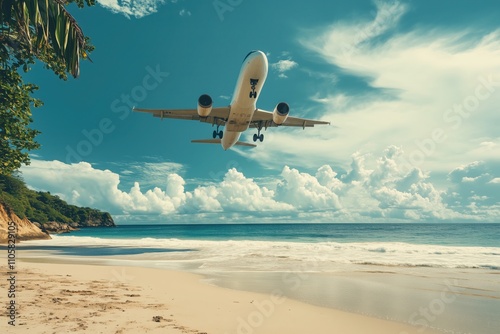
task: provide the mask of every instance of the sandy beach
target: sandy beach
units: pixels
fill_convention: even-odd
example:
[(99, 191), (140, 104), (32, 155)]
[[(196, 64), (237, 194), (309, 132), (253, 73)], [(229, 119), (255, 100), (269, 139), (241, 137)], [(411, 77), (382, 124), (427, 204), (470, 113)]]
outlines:
[[(418, 333), (417, 328), (404, 324), (307, 304), (286, 298), (278, 291), (268, 294), (255, 293), (217, 287), (206, 282), (202, 276), (184, 272), (136, 267), (30, 262), (23, 262), (18, 265), (16, 277), (17, 290), (15, 299), (17, 307), (16, 326), (9, 326), (7, 314), (3, 312), (0, 328), (2, 333), (141, 333), (208, 333), (213, 334), (248, 333), (360, 333), (401, 334)], [(2, 277), (6, 277), (6, 268), (2, 266)], [(5, 293), (2, 293), (2, 304), (5, 305)], [(427, 328), (424, 333), (436, 333)]]

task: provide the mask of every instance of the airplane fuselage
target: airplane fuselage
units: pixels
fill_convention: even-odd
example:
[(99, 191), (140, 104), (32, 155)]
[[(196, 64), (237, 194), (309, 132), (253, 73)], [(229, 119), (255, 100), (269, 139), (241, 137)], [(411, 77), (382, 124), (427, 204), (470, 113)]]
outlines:
[[(151, 113), (154, 117), (174, 119), (198, 121), (211, 124), (216, 127), (212, 134), (213, 139), (192, 139), (192, 143), (219, 144), (226, 150), (233, 146), (257, 147), (256, 144), (240, 141), (241, 133), (251, 128), (255, 128), (257, 133), (253, 133), (253, 142), (263, 142), (264, 136), (262, 129), (266, 130), (270, 127), (287, 126), (306, 128), (321, 124), (330, 124), (330, 122), (289, 116), (290, 106), (285, 102), (278, 102), (272, 112), (257, 107), (257, 102), (266, 80), (268, 72), (268, 61), (266, 55), (261, 51), (250, 51), (243, 61), (230, 104), (223, 107), (214, 107), (212, 98), (207, 94), (202, 94), (198, 99), (197, 107), (192, 109), (155, 109), (133, 108), (133, 111)], [(224, 131), (219, 130), (220, 126), (225, 127)]]
[(268, 69), (268, 63), (266, 55), (260, 51), (252, 51), (246, 57), (243, 62), (230, 106), (230, 113), (227, 121), (225, 127), (224, 135), (221, 141), (222, 147), (226, 150), (235, 144), (239, 140), (241, 133), (249, 128), (254, 113), (257, 108), (256, 104), (263, 86), (267, 77)]

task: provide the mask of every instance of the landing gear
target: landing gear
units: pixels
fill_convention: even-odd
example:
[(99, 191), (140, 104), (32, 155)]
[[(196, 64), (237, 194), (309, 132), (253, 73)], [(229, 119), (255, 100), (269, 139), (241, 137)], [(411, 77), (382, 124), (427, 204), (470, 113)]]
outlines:
[(217, 130), (214, 130), (213, 133), (213, 137), (214, 139), (218, 137), (221, 139), (223, 138), (223, 132), (221, 129), (219, 132), (219, 126), (217, 126)]
[(251, 90), (249, 94), (249, 98), (255, 98), (257, 97), (256, 86), (257, 85), (259, 80), (257, 79), (250, 79), (250, 82)]
[(262, 129), (262, 124), (259, 123), (258, 129), (258, 133), (253, 135), (253, 140), (255, 143), (258, 139), (261, 142), (263, 142), (264, 138), (264, 134), (262, 134), (260, 133)]
[(261, 142), (263, 142), (264, 138), (264, 134), (259, 134), (261, 135), (255, 134), (253, 136), (253, 140), (255, 143), (258, 139)]

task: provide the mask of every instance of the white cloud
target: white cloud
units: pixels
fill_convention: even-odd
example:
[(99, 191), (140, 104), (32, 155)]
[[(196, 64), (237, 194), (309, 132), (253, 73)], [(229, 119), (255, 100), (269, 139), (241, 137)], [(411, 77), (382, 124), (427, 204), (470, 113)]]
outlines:
[(120, 180), (122, 184), (132, 185), (135, 182), (139, 182), (142, 186), (148, 189), (160, 185), (164, 186), (161, 180), (165, 180), (166, 176), (170, 174), (182, 174), (184, 170), (184, 166), (178, 163), (170, 162), (143, 162), (139, 163), (131, 162), (126, 163), (111, 163), (112, 168), (117, 168), (117, 173), (121, 176)]
[(191, 12), (189, 10), (183, 9), (179, 12), (179, 15), (184, 17), (187, 16), (191, 16)]
[(228, 170), (222, 182), (215, 186), (200, 186), (194, 191), (193, 196), (189, 195), (189, 199), (195, 198), (196, 206), (191, 203), (187, 203), (193, 207), (200, 206), (198, 207), (212, 212), (208, 204), (215, 204), (216, 210), (233, 211), (279, 211), (293, 210), (293, 206), (281, 203), (273, 199), (274, 195), (274, 191), (270, 190), (255, 183), (253, 179), (246, 178), (243, 174), (233, 168)]
[(165, 0), (96, 0), (100, 5), (110, 10), (114, 13), (119, 13), (124, 15), (128, 17), (142, 18), (143, 17), (157, 12), (158, 8), (165, 3)]
[(278, 71), (279, 73), (279, 77), (283, 78), (287, 78), (286, 74), (285, 73), (294, 68), (298, 66), (298, 63), (290, 59), (286, 59), (282, 60), (279, 60), (278, 62), (271, 64), (272, 68)]
[[(333, 58), (336, 63), (342, 66), (347, 58), (362, 52), (365, 50), (373, 47), (371, 43), (373, 39), (380, 36), (396, 27), (402, 17), (408, 10), (407, 6), (398, 1), (391, 2), (375, 1), (377, 9), (376, 15), (374, 19), (365, 21), (359, 20), (351, 20), (348, 22), (339, 22), (332, 25), (319, 40), (320, 44), (318, 44), (316, 50), (323, 54), (325, 50), (325, 45), (328, 49), (328, 56)], [(306, 44), (309, 46), (319, 41), (315, 39)]]
[(452, 184), (443, 196), (445, 203), (456, 212), (474, 214), (476, 219), (492, 220), (493, 217), (500, 218), (500, 212), (498, 209), (500, 206), (500, 163), (489, 163), (482, 161), (477, 161), (456, 168), (447, 175)]
[(280, 60), (276, 63), (272, 64), (273, 68), (277, 69), (280, 72), (285, 72), (299, 65), (295, 62), (295, 61), (287, 59), (288, 60)]
[(450, 186), (446, 189), (439, 189), (431, 182), (427, 173), (418, 168), (409, 170), (397, 161), (403, 152), (399, 147), (389, 146), (379, 158), (357, 153), (353, 154), (351, 166), (345, 171), (337, 172), (329, 164), (318, 168), (313, 175), (285, 165), (274, 183), (265, 181), (266, 185), (249, 178), (234, 168), (228, 170), (220, 183), (201, 183), (192, 191), (186, 191), (184, 178), (173, 172), (158, 179), (158, 184), (164, 184), (165, 188), (155, 187), (145, 191), (137, 181), (126, 191), (119, 190), (120, 175), (109, 170), (100, 170), (85, 162), (70, 165), (57, 161), (32, 160), (32, 164), (22, 168), (23, 177), (31, 187), (53, 193), (73, 204), (94, 207), (110, 212), (124, 221), (133, 217), (168, 217), (168, 221), (185, 222), (239, 221), (243, 222), (268, 221), (364, 222), (435, 221), (494, 221), (500, 217), (500, 165), (477, 162), (456, 168), (449, 173)]
[(166, 184), (164, 190), (157, 187), (147, 190), (142, 190), (139, 182), (135, 182), (128, 192), (119, 189), (120, 181), (120, 176), (109, 170), (100, 170), (85, 162), (74, 164), (68, 164), (58, 161), (43, 161), (33, 159), (31, 165), (22, 168), (23, 175), (29, 186), (37, 190), (49, 191), (75, 205), (95, 207), (100, 209), (109, 211), (113, 214), (154, 214), (166, 215), (179, 212), (184, 213), (191, 213), (203, 211), (209, 212), (268, 211), (282, 211), (293, 210), (293, 207), (285, 203), (280, 203), (274, 200), (274, 192), (257, 184), (234, 169), (229, 169), (220, 185), (200, 185), (193, 192), (184, 191), (185, 180), (179, 175), (175, 173), (157, 175), (157, 184)]
[(458, 215), (447, 208), (441, 200), (442, 192), (436, 189), (433, 184), (428, 181), (428, 177), (422, 170), (415, 168), (408, 171), (398, 163), (399, 156), (403, 154), (401, 148), (391, 146), (386, 149), (381, 157), (376, 159), (374, 169), (370, 170), (365, 167), (365, 157), (358, 154), (353, 155), (352, 169), (342, 178), (345, 182), (347, 192), (340, 198), (346, 200), (349, 204), (349, 212), (363, 216), (378, 217), (385, 219), (411, 220), (424, 221), (446, 220), (455, 219)]
[[(281, 173), (282, 181), (277, 185), (276, 198), (281, 201), (293, 205), (296, 209), (315, 210), (328, 209), (333, 210), (337, 210), (341, 208), (337, 194), (335, 194), (334, 189), (330, 189), (324, 185), (321, 185), (317, 178), (306, 173), (301, 173), (295, 169), (291, 169), (286, 165)], [(334, 174), (329, 174), (326, 178), (332, 177), (325, 182), (334, 182)]]
[[(404, 148), (405, 155), (400, 157), (411, 165), (430, 170), (445, 173), (458, 165), (479, 159), (488, 160), (498, 155), (500, 148), (498, 137), (500, 94), (500, 30), (481, 35), (470, 27), (457, 32), (438, 28), (417, 26), (411, 31), (402, 32), (398, 27), (409, 7), (397, 1), (387, 2), (376, 1), (377, 13), (372, 19), (361, 19), (337, 22), (312, 36), (304, 35), (300, 41), (306, 48), (315, 51), (330, 65), (332, 73), (342, 68), (337, 84), (329, 86), (331, 90), (311, 96), (311, 100), (319, 103), (319, 118), (331, 122), (333, 126), (319, 126), (308, 130), (274, 129), (258, 150), (237, 151), (247, 157), (269, 165), (276, 153), (284, 156), (289, 164), (307, 167), (329, 164), (346, 165), (351, 153), (357, 151), (362, 153), (379, 152), (389, 145), (395, 144)], [(365, 82), (367, 89), (354, 91), (342, 89), (343, 79), (347, 76)], [(304, 116), (294, 114), (295, 110), (292, 105), (291, 116)], [(270, 167), (280, 168), (279, 164)]]

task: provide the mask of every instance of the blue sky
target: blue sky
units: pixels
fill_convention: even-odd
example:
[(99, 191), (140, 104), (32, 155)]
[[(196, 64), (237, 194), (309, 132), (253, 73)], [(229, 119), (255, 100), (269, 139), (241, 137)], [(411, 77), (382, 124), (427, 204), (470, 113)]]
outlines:
[[(37, 139), (43, 147), (32, 154), (32, 164), (22, 169), (26, 182), (35, 189), (49, 191), (74, 204), (94, 207), (111, 212), (118, 223), (305, 222), (499, 222), (500, 213), (500, 33), (498, 22), (500, 7), (495, 1), (482, 1), (480, 6), (468, 1), (337, 1), (313, 0), (305, 2), (226, 0), (215, 1), (99, 0), (95, 8), (69, 8), (97, 49), (92, 54), (93, 63), (83, 61), (80, 78), (63, 81), (38, 65), (25, 78), (41, 87), (37, 94), (46, 104), (34, 112), (34, 127), (43, 132)], [(211, 125), (194, 122), (158, 119), (129, 111), (132, 105), (147, 108), (195, 108), (198, 96), (208, 92), (216, 105), (228, 105), (245, 54), (257, 48), (269, 55), (270, 71), (258, 107), (271, 111), (280, 100), (288, 102), (294, 116), (329, 120), (333, 125), (308, 129), (273, 128), (265, 132), (266, 140), (255, 149), (239, 148), (224, 152), (219, 145), (194, 145), (190, 139), (211, 138)], [(242, 137), (249, 142), (252, 130)]]

